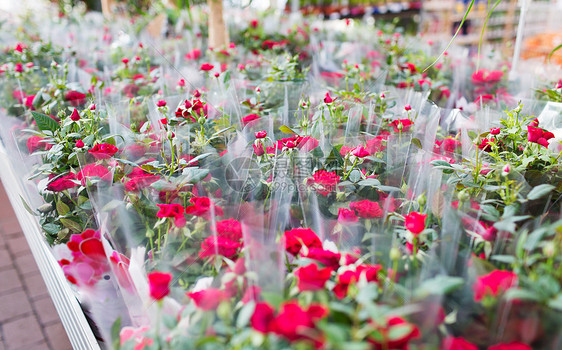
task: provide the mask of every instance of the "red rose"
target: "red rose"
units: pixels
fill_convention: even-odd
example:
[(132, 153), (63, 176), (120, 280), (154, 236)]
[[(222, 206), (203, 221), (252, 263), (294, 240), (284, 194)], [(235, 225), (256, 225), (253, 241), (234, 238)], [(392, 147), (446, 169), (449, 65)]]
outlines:
[(342, 224), (347, 223), (351, 223), (358, 222), (359, 218), (358, 218), (353, 210), (343, 208), (339, 208), (338, 215), (338, 222)]
[(272, 323), (274, 320), (274, 309), (270, 305), (265, 302), (257, 302), (254, 311), (251, 317), (250, 322), (252, 328), (260, 332), (265, 333), (269, 332), (271, 329)]
[(255, 137), (258, 139), (262, 139), (266, 137), (267, 137), (267, 132), (265, 131), (258, 131), (260, 132), (255, 132)]
[(378, 272), (382, 269), (382, 265), (373, 265), (363, 264), (358, 266), (357, 266), (355, 271), (348, 270), (339, 275), (337, 283), (333, 290), (334, 294), (340, 299), (344, 298), (347, 294), (350, 285), (355, 283), (363, 278), (368, 282), (378, 282)]
[(213, 257), (219, 255), (230, 259), (234, 261), (240, 249), (242, 246), (242, 244), (220, 236), (208, 236), (201, 244), (201, 249), (198, 256), (202, 259), (209, 257)]
[(328, 315), (328, 310), (323, 306), (315, 304), (311, 305), (308, 309), (303, 309), (295, 300), (282, 305), (279, 312), (271, 326), (273, 332), (291, 341), (295, 341), (305, 339), (310, 339), (314, 332), (310, 332), (315, 329), (315, 323), (326, 316)]
[(78, 121), (80, 120), (80, 116), (77, 110), (78, 109), (74, 109), (70, 117), (70, 119), (74, 121)]
[(312, 179), (308, 179), (308, 185), (313, 185), (316, 191), (320, 194), (326, 196), (333, 191), (336, 190), (336, 186), (339, 182), (340, 178), (335, 171), (331, 172), (324, 170), (319, 170), (313, 175)]
[(491, 71), (491, 72), (485, 69), (480, 69), (472, 74), (472, 81), (474, 85), (480, 85), (493, 84), (498, 82), (502, 79), (503, 75), (503, 71)]
[(313, 291), (322, 290), (327, 282), (330, 278), (332, 270), (328, 268), (319, 269), (316, 264), (312, 263), (304, 267), (297, 268), (294, 273), (297, 279), (297, 286), (300, 291)]
[(498, 344), (488, 347), (488, 350), (533, 350), (531, 349), (533, 348), (526, 344), (517, 342), (514, 342), (510, 343), (504, 343)]
[(443, 340), (440, 350), (478, 350), (477, 346), (465, 340), (464, 338), (460, 337), (456, 338), (452, 337), (449, 336)]
[[(368, 338), (369, 342), (375, 345), (375, 349), (379, 350), (386, 349), (407, 349), (410, 340), (420, 337), (420, 331), (416, 326), (399, 317), (395, 316), (387, 318), (386, 325), (379, 325), (373, 322), (373, 327), (377, 330), (381, 337), (373, 338)], [(399, 337), (391, 337), (392, 329), (400, 327)]]
[(167, 103), (165, 103), (167, 102), (163, 100), (159, 100), (159, 102), (158, 100), (156, 104), (157, 106), (158, 107), (165, 107)]
[(193, 50), (185, 55), (185, 58), (189, 60), (195, 60), (199, 59), (202, 55), (202, 53), (200, 49), (193, 49)]
[(130, 289), (132, 286), (132, 281), (129, 272), (129, 264), (130, 262), (128, 258), (122, 254), (118, 253), (117, 251), (113, 251), (111, 256), (109, 260), (112, 266), (118, 282), (120, 286), (126, 289)]
[(500, 133), (501, 129), (499, 128), (491, 128), (490, 130), (490, 134), (494, 135), (498, 135)]
[(383, 212), (378, 202), (373, 202), (369, 200), (364, 200), (356, 202), (350, 202), (349, 206), (351, 210), (355, 211), (357, 216), (367, 219), (377, 218), (381, 218), (383, 216)]
[(261, 293), (261, 289), (259, 286), (253, 285), (255, 286), (251, 286), (246, 289), (242, 298), (241, 301), (244, 305), (251, 301), (257, 301), (260, 297)]
[(102, 165), (90, 164), (83, 167), (80, 172), (76, 175), (76, 179), (80, 181), (83, 186), (85, 186), (87, 182), (87, 178), (95, 177), (99, 177), (102, 181), (112, 181), (112, 174), (110, 170)]
[(243, 118), (242, 119), (242, 123), (244, 126), (249, 124), (249, 123), (253, 121), (261, 119), (260, 118), (260, 116), (256, 114), (250, 114)]
[(241, 225), (239, 221), (234, 219), (225, 220), (216, 222), (216, 227), (217, 235), (234, 241), (238, 241), (242, 239), (242, 229)]
[(415, 236), (416, 236), (422, 232), (425, 228), (425, 221), (427, 217), (427, 215), (421, 214), (418, 212), (411, 212), (411, 213), (405, 216), (405, 228), (409, 231)]
[(150, 174), (145, 171), (141, 168), (134, 168), (132, 172), (126, 176), (131, 179), (125, 182), (125, 190), (133, 192), (147, 187), (151, 184), (159, 180), (159, 176)]
[(80, 139), (76, 141), (75, 146), (75, 147), (80, 148), (84, 147), (84, 143), (82, 139)]
[(93, 148), (88, 151), (95, 159), (107, 159), (113, 156), (118, 150), (118, 148), (113, 145), (106, 143), (102, 143), (100, 144), (96, 144)]
[(302, 137), (298, 136), (297, 139), (297, 146), (300, 151), (304, 152), (308, 152), (314, 149), (319, 146), (319, 141), (316, 139), (312, 137), (306, 136), (307, 137)]
[(492, 144), (496, 142), (495, 141), (493, 138), (487, 139), (489, 138), (483, 138), (481, 141), (480, 145), (478, 145), (478, 148), (486, 152), (490, 152), (492, 149)]
[(407, 119), (399, 119), (392, 121), (390, 124), (393, 128), (396, 133), (409, 131), (410, 127), (413, 123), (411, 120)]
[(259, 157), (260, 156), (264, 155), (265, 153), (264, 147), (262, 143), (260, 142), (256, 145), (257, 144), (253, 144), (254, 151), (255, 155)]
[(462, 146), (461, 142), (453, 138), (449, 137), (443, 140), (440, 145), (439, 149), (441, 154), (450, 154), (455, 152), (462, 147)]
[(324, 103), (329, 104), (335, 101), (338, 98), (334, 98), (330, 97), (329, 92), (327, 92), (324, 98)]
[(178, 227), (184, 227), (186, 224), (186, 220), (184, 214), (185, 209), (181, 205), (176, 203), (170, 204), (156, 204), (160, 209), (158, 213), (157, 212), (157, 217), (162, 218), (174, 218), (174, 224)]
[(148, 275), (149, 286), (150, 292), (150, 296), (155, 300), (160, 300), (167, 296), (170, 292), (169, 286), (173, 276), (169, 273), (153, 272)]
[(32, 153), (43, 148), (43, 149), (47, 149), (47, 143), (42, 137), (38, 136), (32, 136), (27, 139), (27, 146), (29, 153)]
[(540, 128), (529, 125), (528, 127), (527, 125), (528, 133), (528, 141), (530, 142), (537, 143), (545, 147), (549, 146), (548, 140), (555, 137), (553, 133), (549, 132), (546, 131)]
[(132, 84), (128, 84), (123, 88), (122, 93), (131, 98), (132, 97), (137, 94), (140, 89), (140, 87), (136, 85), (131, 83)]
[(284, 232), (285, 247), (288, 252), (295, 256), (300, 252), (303, 245), (309, 249), (312, 248), (317, 248), (322, 249), (322, 244), (315, 232), (308, 228), (297, 228), (292, 230)]
[(77, 107), (80, 105), (84, 104), (86, 101), (86, 94), (75, 91), (69, 91), (64, 95), (65, 100), (69, 102), (72, 106)]
[(222, 301), (227, 300), (227, 297), (224, 291), (216, 288), (208, 288), (208, 289), (195, 292), (187, 293), (187, 296), (191, 298), (194, 302), (197, 307), (205, 311), (215, 310)]
[(484, 104), (489, 102), (493, 102), (495, 99), (493, 95), (489, 94), (479, 95), (475, 100), (474, 103), (478, 104), (480, 103)]
[(506, 290), (516, 285), (517, 283), (517, 275), (511, 271), (494, 270), (488, 274), (483, 276), (478, 277), (473, 287), (474, 295), (474, 300), (478, 302), (482, 300), (486, 296), (491, 296), (495, 297), (501, 292)]
[(75, 175), (72, 173), (68, 174), (68, 175), (56, 178), (55, 180), (49, 182), (47, 186), (47, 190), (55, 192), (59, 192), (78, 186), (73, 180), (75, 179)]
[(206, 219), (209, 219), (213, 210), (215, 216), (222, 216), (223, 214), (222, 208), (217, 206), (207, 197), (193, 197), (189, 200), (192, 205), (186, 207), (186, 213), (191, 215), (198, 216), (202, 217)]
[(370, 154), (366, 148), (361, 146), (354, 148), (351, 152), (352, 155), (357, 157), (359, 158), (363, 158), (369, 156)]
[(318, 248), (310, 248), (307, 255), (306, 253), (306, 258), (314, 260), (335, 271), (340, 267), (341, 253), (336, 253), (331, 251)]
[(30, 95), (25, 98), (25, 103), (24, 103), (26, 107), (30, 108), (31, 110), (35, 110), (35, 109), (33, 105), (33, 100), (35, 99), (36, 95)]
[(214, 67), (214, 66), (208, 63), (204, 63), (200, 66), (200, 70), (205, 71), (211, 71)]

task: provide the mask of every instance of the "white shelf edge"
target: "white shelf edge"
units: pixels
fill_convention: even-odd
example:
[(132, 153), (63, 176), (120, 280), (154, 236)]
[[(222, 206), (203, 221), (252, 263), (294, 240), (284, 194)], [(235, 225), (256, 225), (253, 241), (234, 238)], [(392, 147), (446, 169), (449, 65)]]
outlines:
[(0, 143), (0, 176), (7, 194), (33, 256), (37, 264), (42, 277), (73, 348), (77, 350), (102, 350), (95, 337), (77, 300), (58, 263), (50, 251), (45, 240), (35, 217), (25, 209), (20, 197), (24, 198), (21, 181), (16, 177), (4, 146)]

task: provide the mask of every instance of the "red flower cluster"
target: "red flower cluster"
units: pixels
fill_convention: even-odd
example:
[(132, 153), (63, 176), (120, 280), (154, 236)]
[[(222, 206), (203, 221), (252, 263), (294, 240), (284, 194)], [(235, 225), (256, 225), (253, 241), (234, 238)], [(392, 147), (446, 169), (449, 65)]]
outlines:
[(290, 341), (298, 341), (307, 340), (312, 341), (316, 348), (321, 348), (323, 338), (321, 333), (316, 327), (316, 323), (327, 316), (329, 311), (324, 305), (314, 303), (304, 308), (295, 301), (290, 301), (281, 305), (279, 312), (275, 316), (275, 310), (268, 304), (264, 302), (257, 303), (253, 314), (250, 321), (252, 328), (263, 333), (274, 333)]
[(290, 253), (295, 256), (299, 254), (304, 245), (307, 249), (316, 248), (322, 249), (322, 244), (315, 232), (308, 228), (297, 228), (292, 230), (284, 232), (285, 249)]
[(205, 311), (215, 310), (221, 302), (228, 299), (228, 297), (224, 291), (216, 288), (210, 288), (196, 292), (192, 292), (185, 294), (190, 298), (191, 298), (197, 307)]
[(76, 179), (75, 175), (72, 173), (67, 174), (69, 175), (54, 177), (54, 174), (51, 175), (53, 180), (49, 182), (47, 186), (47, 190), (55, 192), (59, 192), (78, 186), (77, 182), (72, 181)]
[[(413, 339), (420, 337), (421, 334), (419, 330), (416, 326), (397, 316), (392, 316), (387, 318), (385, 325), (380, 325), (372, 321), (372, 326), (377, 330), (381, 337), (370, 337), (369, 342), (375, 345), (375, 350), (392, 349), (408, 350), (408, 343)], [(393, 335), (393, 329), (397, 329), (400, 328), (399, 336), (397, 337)]]
[(340, 299), (343, 299), (347, 295), (350, 285), (354, 284), (363, 278), (368, 282), (378, 282), (378, 274), (382, 267), (381, 265), (373, 265), (364, 264), (357, 266), (355, 270), (348, 270), (338, 275), (337, 283), (333, 290), (334, 294)]
[(517, 275), (511, 271), (494, 270), (488, 274), (483, 276), (478, 277), (473, 287), (474, 295), (474, 300), (478, 302), (482, 300), (485, 296), (489, 296), (496, 297), (499, 293), (508, 289), (516, 285), (517, 283)]
[(86, 103), (86, 94), (71, 90), (71, 91), (66, 92), (65, 96), (64, 94), (64, 99), (70, 103), (73, 107), (77, 107)]
[(174, 218), (174, 224), (178, 227), (184, 227), (186, 224), (186, 220), (184, 214), (185, 209), (181, 205), (176, 203), (170, 204), (156, 204), (160, 209), (157, 214), (157, 217), (162, 218)]
[(383, 217), (383, 211), (378, 202), (374, 202), (366, 199), (361, 201), (354, 202), (350, 202), (349, 206), (351, 210), (355, 212), (358, 217), (366, 219), (381, 218)]
[(216, 222), (216, 229), (217, 235), (207, 237), (201, 244), (201, 249), (198, 256), (203, 259), (208, 257), (221, 256), (226, 257), (232, 260), (236, 260), (237, 257), (242, 246), (242, 230), (240, 222), (234, 219), (229, 219)]
[(321, 195), (326, 196), (337, 189), (336, 187), (340, 180), (340, 178), (335, 171), (331, 172), (324, 170), (319, 170), (314, 173), (312, 178), (309, 178), (307, 182), (309, 186), (313, 186), (316, 191)]
[(68, 281), (74, 284), (81, 285), (86, 285), (90, 286), (95, 284), (108, 270), (109, 266), (107, 262), (106, 254), (101, 239), (100, 232), (89, 229), (80, 234), (76, 234), (72, 235), (67, 245), (72, 255), (72, 260), (63, 259), (58, 262), (60, 264)]
[(389, 125), (393, 127), (395, 133), (404, 132), (408, 132), (410, 129), (411, 125), (413, 125), (412, 121), (408, 119), (399, 119), (392, 121)]
[(201, 96), (198, 92), (192, 100), (185, 100), (184, 105), (178, 107), (175, 113), (176, 118), (183, 118), (188, 119), (192, 122), (197, 122), (199, 118), (203, 116), (206, 118), (208, 114), (208, 105), (198, 98)]
[(95, 159), (108, 159), (112, 157), (118, 150), (118, 148), (113, 145), (106, 143), (102, 143), (100, 144), (96, 144), (93, 148), (88, 151)]
[(277, 149), (282, 150), (286, 148), (288, 149), (297, 148), (301, 151), (308, 152), (318, 147), (319, 143), (317, 139), (308, 136), (304, 137), (299, 136), (290, 137), (278, 140), (276, 145)]
[(527, 138), (529, 142), (537, 143), (545, 147), (546, 147), (550, 146), (549, 145), (548, 139), (549, 140), (555, 137), (553, 133), (549, 132), (546, 131), (540, 128), (529, 125), (528, 127), (527, 125), (528, 134)]
[(156, 175), (153, 175), (144, 171), (142, 168), (138, 167), (133, 169), (133, 171), (126, 176), (130, 179), (126, 181), (123, 179), (125, 183), (125, 189), (128, 191), (135, 192), (147, 187), (151, 184), (157, 181), (160, 178)]
[(111, 181), (113, 177), (111, 171), (103, 165), (92, 164), (84, 166), (76, 176), (76, 180), (80, 181), (84, 187), (87, 183), (87, 178), (97, 177), (104, 181)]
[(207, 197), (192, 197), (189, 202), (193, 204), (185, 208), (185, 212), (190, 215), (202, 217), (209, 220), (212, 213), (216, 216), (223, 216), (223, 211), (221, 207), (217, 206)]
[(325, 268), (319, 269), (316, 264), (313, 263), (306, 266), (296, 269), (294, 273), (297, 279), (297, 286), (300, 291), (315, 291), (324, 289), (325, 284), (330, 278), (333, 269)]
[(489, 71), (486, 69), (480, 69), (472, 74), (472, 83), (477, 86), (488, 85), (492, 85), (500, 82), (503, 76), (503, 71)]

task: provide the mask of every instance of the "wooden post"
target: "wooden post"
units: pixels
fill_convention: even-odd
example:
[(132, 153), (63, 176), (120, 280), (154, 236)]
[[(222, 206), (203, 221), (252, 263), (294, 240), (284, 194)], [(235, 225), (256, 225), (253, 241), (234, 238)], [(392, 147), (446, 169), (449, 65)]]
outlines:
[(209, 9), (209, 48), (215, 49), (225, 47), (228, 45), (229, 41), (228, 32), (225, 23), (223, 15), (223, 0), (207, 0)]

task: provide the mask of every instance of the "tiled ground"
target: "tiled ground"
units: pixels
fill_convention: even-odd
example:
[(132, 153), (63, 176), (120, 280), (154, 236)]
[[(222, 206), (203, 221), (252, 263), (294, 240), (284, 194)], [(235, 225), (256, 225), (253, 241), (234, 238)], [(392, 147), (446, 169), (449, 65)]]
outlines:
[(39, 271), (4, 190), (4, 187), (0, 185), (0, 350), (66, 350), (72, 348), (48, 293)]

